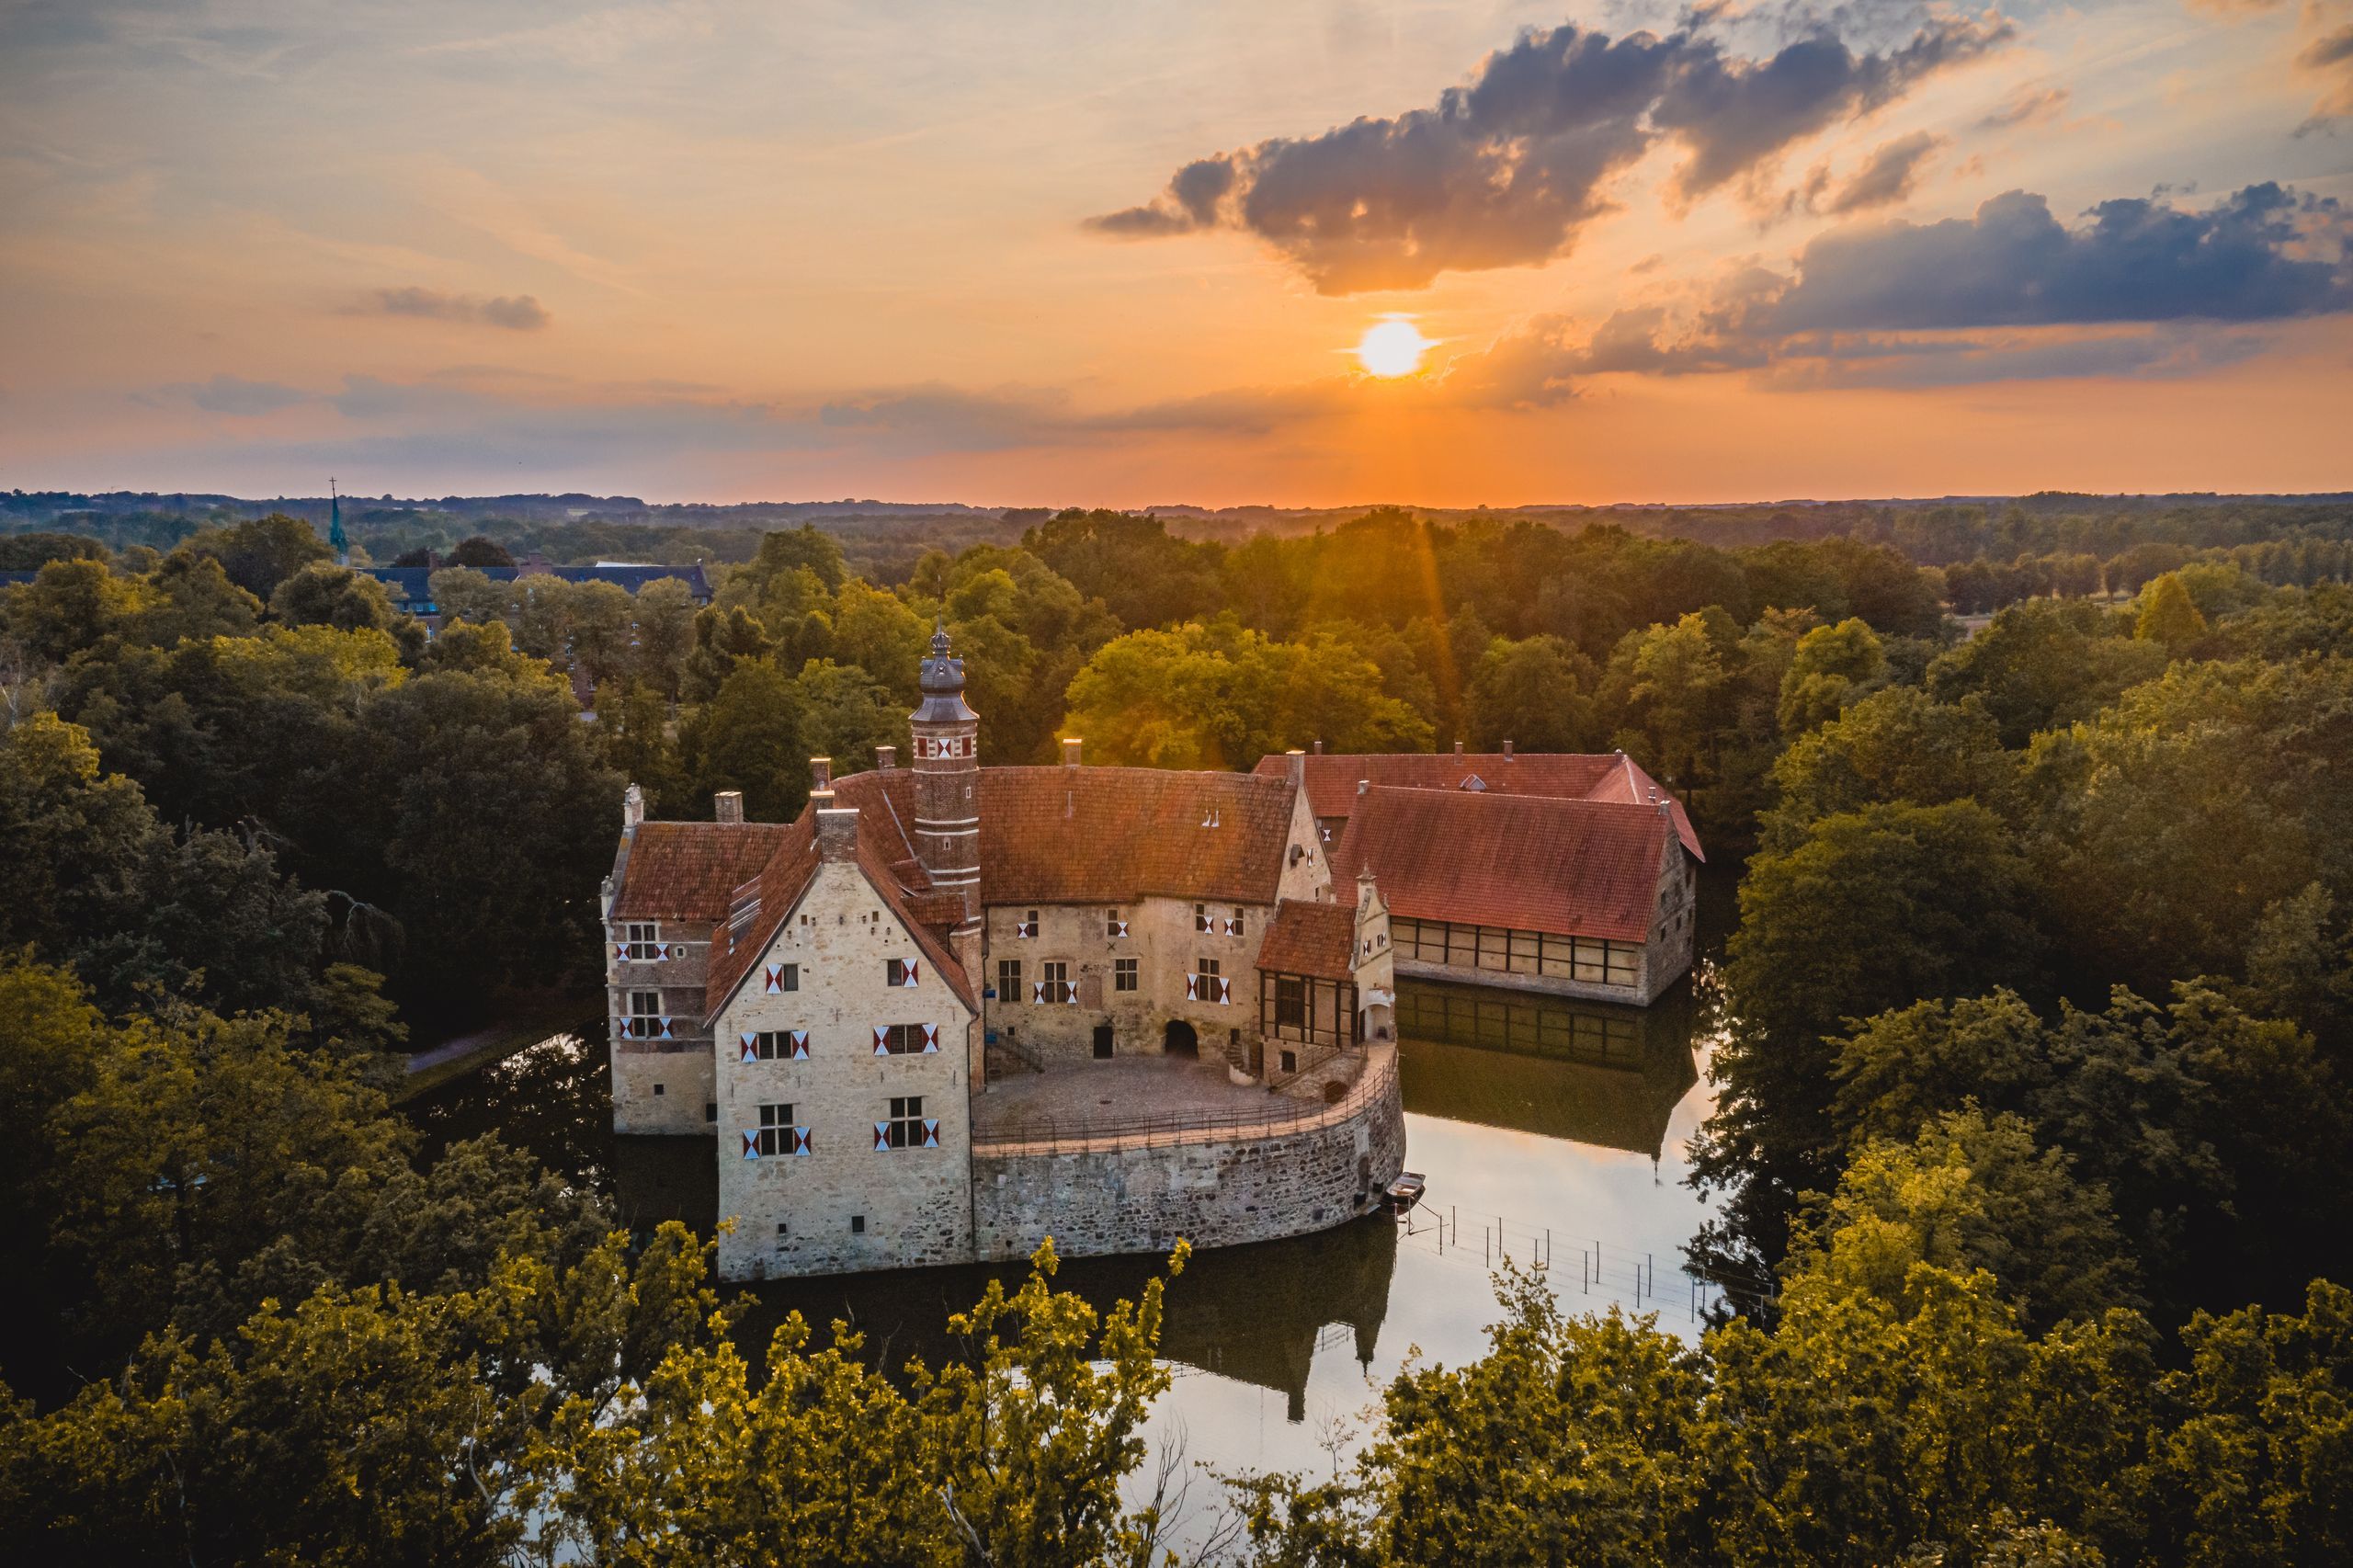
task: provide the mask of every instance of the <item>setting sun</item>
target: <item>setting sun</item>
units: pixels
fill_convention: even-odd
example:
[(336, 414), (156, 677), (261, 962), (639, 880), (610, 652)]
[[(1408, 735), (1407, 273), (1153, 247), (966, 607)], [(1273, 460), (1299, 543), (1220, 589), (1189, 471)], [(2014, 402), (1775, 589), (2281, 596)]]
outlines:
[(1410, 314), (1390, 314), (1367, 328), (1354, 351), (1364, 369), (1375, 377), (1392, 378), (1407, 375), (1417, 369), (1425, 354), (1436, 342), (1422, 335)]

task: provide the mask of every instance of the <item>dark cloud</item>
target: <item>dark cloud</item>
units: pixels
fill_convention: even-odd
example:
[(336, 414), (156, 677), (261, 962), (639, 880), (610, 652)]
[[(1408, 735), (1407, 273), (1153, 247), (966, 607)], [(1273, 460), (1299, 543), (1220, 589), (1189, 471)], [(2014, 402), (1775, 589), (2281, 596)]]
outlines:
[(1920, 131), (1884, 143), (1830, 197), (1822, 210), (1832, 215), (1843, 215), (1900, 203), (1911, 194), (1927, 161), (1945, 142), (1945, 138)]
[(259, 417), (307, 401), (307, 394), (298, 389), (273, 382), (251, 381), (227, 374), (217, 374), (203, 383), (178, 383), (159, 390), (164, 396), (184, 400), (203, 411), (240, 417)]
[(2322, 96), (2298, 134), (2326, 128), (2338, 119), (2353, 118), (2353, 22), (2348, 22), (2316, 38), (2299, 52), (2295, 62), (2302, 72), (2322, 76), (2326, 83)]
[(1780, 296), (1746, 313), (1749, 332), (1775, 336), (1811, 331), (1886, 331), (2203, 319), (2246, 321), (2278, 319), (2353, 308), (2353, 271), (2346, 258), (2347, 214), (2340, 205), (2268, 183), (2245, 187), (2206, 211), (2188, 211), (2154, 198), (2102, 202), (2074, 230), (2060, 224), (2042, 196), (2016, 190), (1986, 200), (1972, 219), (1842, 228), (1814, 238), (1802, 252), (1797, 278)]
[(551, 318), (533, 295), (483, 298), (471, 295), (447, 293), (417, 287), (376, 290), (367, 301), (354, 308), (354, 313), (420, 318), (492, 326), (518, 331), (537, 331), (548, 325)]
[(1186, 165), (1154, 201), (1089, 221), (1099, 233), (1153, 237), (1216, 227), (1244, 228), (1275, 245), (1327, 294), (1425, 286), (1442, 272), (1540, 263), (1567, 251), (1585, 224), (1609, 208), (1605, 185), (1665, 137), (1687, 151), (1674, 189), (1687, 201), (1769, 165), (1799, 139), (1889, 103), (1926, 76), (2006, 42), (2012, 28), (1998, 17), (1929, 17), (1904, 43), (1883, 51), (1858, 53), (1834, 33), (1816, 28), (1762, 60), (1733, 56), (1704, 30), (1711, 13), (1665, 37), (1641, 31), (1615, 39), (1572, 25), (1527, 33), (1483, 62), (1468, 85), (1446, 90), (1434, 107), (1386, 119), (1363, 118), (1314, 137), (1274, 140)]

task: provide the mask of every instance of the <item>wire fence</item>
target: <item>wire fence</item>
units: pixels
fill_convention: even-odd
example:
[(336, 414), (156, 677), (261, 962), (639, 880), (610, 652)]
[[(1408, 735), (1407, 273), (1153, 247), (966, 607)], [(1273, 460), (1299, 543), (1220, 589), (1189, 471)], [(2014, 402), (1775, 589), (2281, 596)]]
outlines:
[(1399, 1242), (1430, 1255), (1489, 1271), (1506, 1262), (1542, 1269), (1554, 1293), (1574, 1309), (1580, 1299), (1659, 1313), (1664, 1320), (1700, 1324), (1722, 1313), (1751, 1311), (1776, 1301), (1779, 1286), (1771, 1278), (1733, 1268), (1701, 1276), (1670, 1261), (1662, 1268), (1655, 1251), (1574, 1233), (1568, 1230), (1493, 1215), (1463, 1215), (1458, 1207), (1426, 1205), (1410, 1211), (1399, 1225)]

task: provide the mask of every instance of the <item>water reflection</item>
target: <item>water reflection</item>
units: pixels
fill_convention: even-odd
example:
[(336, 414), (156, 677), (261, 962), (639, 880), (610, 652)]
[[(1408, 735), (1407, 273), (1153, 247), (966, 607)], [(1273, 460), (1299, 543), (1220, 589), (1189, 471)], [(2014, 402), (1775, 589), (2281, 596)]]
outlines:
[[(1693, 1333), (1671, 1273), (1703, 1212), (1686, 1186), (1683, 1147), (1708, 1108), (1693, 1044), (1708, 1028), (1713, 991), (1703, 974), (1643, 1010), (1445, 983), (1407, 982), (1398, 1001), (1410, 1165), (1429, 1174), (1432, 1199), (1411, 1231), (1381, 1218), (1287, 1241), (1203, 1252), (1169, 1289), (1162, 1351), (1171, 1362), (1210, 1376), (1181, 1376), (1154, 1420), (1190, 1432), (1195, 1454), (1225, 1465), (1301, 1467), (1326, 1455), (1318, 1428), (1357, 1414), (1413, 1350), (1452, 1362), (1478, 1354), (1495, 1307), (1485, 1271), (1506, 1247), (1524, 1259), (1540, 1238), (1556, 1260), (1571, 1259), (1563, 1290), (1573, 1308), (1664, 1307), (1666, 1326)], [(606, 1044), (585, 1027), (420, 1097), (407, 1108), (433, 1147), (491, 1131), (608, 1198), (634, 1232), (676, 1219), (707, 1234), (717, 1218), (717, 1166), (710, 1139), (615, 1137), (610, 1130)], [(775, 1327), (793, 1310), (819, 1327), (841, 1318), (864, 1332), (873, 1363), (894, 1371), (915, 1357), (935, 1365), (963, 1352), (945, 1333), (948, 1315), (971, 1304), (992, 1275), (1015, 1283), (1021, 1268), (972, 1267), (762, 1283), (737, 1334), (747, 1355), (763, 1358)], [(1162, 1258), (1066, 1259), (1056, 1281), (1103, 1309), (1136, 1295), (1163, 1265)], [(1588, 1285), (1579, 1267), (1588, 1246), (1601, 1267)]]
[(1660, 1157), (1674, 1111), (1696, 1082), (1693, 985), (1687, 979), (1647, 1009), (1531, 996), (1459, 984), (1410, 982), (1401, 985), (1397, 1007), (1403, 1100), (1409, 1112)]

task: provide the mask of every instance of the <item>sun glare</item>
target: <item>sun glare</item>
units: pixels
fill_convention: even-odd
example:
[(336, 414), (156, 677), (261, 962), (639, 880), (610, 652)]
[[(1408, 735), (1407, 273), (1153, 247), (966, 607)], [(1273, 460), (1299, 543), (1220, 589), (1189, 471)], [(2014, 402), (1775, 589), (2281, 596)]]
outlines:
[(1411, 315), (1389, 314), (1367, 328), (1354, 350), (1364, 369), (1374, 377), (1393, 378), (1410, 374), (1417, 369), (1426, 352), (1436, 343), (1423, 336)]

